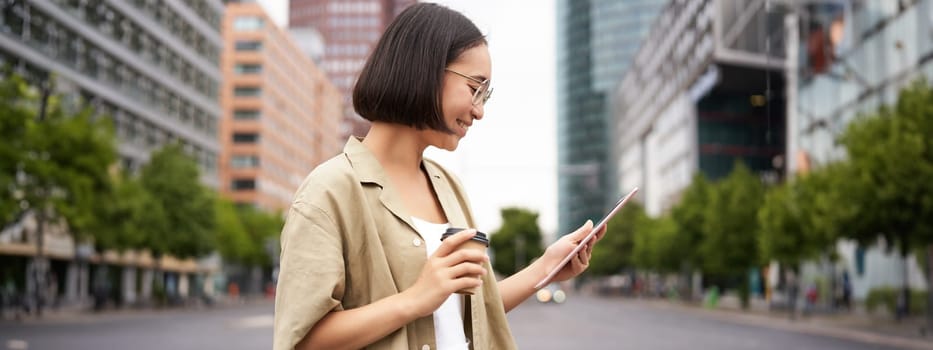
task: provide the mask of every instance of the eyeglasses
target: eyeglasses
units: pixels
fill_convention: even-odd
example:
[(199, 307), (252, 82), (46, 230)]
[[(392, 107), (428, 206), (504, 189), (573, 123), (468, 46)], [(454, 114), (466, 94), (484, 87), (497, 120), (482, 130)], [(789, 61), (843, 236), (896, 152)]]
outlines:
[(475, 89), (472, 99), (473, 105), (484, 105), (489, 99), (493, 90), (490, 86), (490, 79), (480, 80), (456, 71), (446, 68), (444, 69), (447, 71), (456, 74), (480, 85)]

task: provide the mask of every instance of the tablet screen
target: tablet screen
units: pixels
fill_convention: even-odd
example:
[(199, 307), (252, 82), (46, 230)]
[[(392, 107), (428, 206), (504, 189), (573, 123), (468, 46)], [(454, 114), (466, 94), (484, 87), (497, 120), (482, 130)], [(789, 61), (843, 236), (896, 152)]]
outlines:
[(555, 268), (550, 271), (546, 277), (536, 284), (534, 288), (538, 289), (544, 286), (578, 253), (594, 237), (596, 233), (605, 228), (609, 220), (619, 212), (626, 202), (638, 192), (638, 188), (636, 186), (633, 190), (619, 200), (612, 210), (601, 220), (593, 228), (590, 232)]

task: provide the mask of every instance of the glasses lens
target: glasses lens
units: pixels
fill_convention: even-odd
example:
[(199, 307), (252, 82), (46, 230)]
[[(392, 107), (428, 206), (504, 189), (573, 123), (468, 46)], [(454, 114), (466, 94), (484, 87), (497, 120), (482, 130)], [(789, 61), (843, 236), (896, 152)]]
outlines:
[(474, 93), (472, 101), (474, 105), (479, 104), (485, 104), (489, 98), (490, 94), (489, 84), (487, 79), (487, 81), (480, 85)]

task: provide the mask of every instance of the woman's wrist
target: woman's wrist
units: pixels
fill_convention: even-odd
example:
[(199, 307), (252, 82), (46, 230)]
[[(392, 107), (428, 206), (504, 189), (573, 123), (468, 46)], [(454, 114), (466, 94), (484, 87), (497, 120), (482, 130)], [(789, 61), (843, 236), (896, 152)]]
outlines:
[(541, 280), (547, 276), (548, 272), (548, 268), (549, 264), (545, 260), (543, 255), (542, 257), (533, 261), (527, 268), (527, 273), (531, 278), (531, 282), (530, 289), (535, 290), (534, 286)]
[(400, 309), (400, 313), (408, 322), (431, 314), (434, 311), (428, 310), (423, 304), (423, 298), (419, 298), (410, 288), (396, 295), (396, 305), (399, 305)]

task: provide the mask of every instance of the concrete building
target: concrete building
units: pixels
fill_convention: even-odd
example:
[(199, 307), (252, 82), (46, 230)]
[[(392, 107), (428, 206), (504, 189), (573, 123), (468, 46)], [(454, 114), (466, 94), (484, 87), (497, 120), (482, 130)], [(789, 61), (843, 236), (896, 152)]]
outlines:
[(672, 1), (666, 5), (639, 50), (627, 73), (613, 93), (612, 155), (616, 169), (616, 188), (626, 190), (636, 186), (641, 188), (639, 195), (650, 215), (659, 215), (677, 202), (681, 192), (690, 182), (694, 173), (701, 172), (714, 180), (728, 174), (736, 160), (740, 160), (766, 178), (777, 181), (784, 152), (784, 111), (782, 70), (784, 62), (783, 33), (783, 14), (775, 9), (765, 10), (765, 1), (704, 0), (700, 1)]
[(180, 141), (201, 166), (205, 184), (217, 187), (217, 161), (220, 151), (217, 135), (220, 113), (218, 94), (221, 76), (218, 66), (221, 44), (219, 29), (223, 8), (220, 1), (91, 1), (57, 1), (11, 1), (5, 6), (0, 24), (0, 58), (34, 80), (45, 79), (48, 73), (54, 73), (61, 87), (90, 101), (101, 113), (112, 116), (119, 142), (119, 152), (123, 167), (133, 170), (148, 161), (149, 153), (168, 142)]
[(293, 29), (312, 27), (323, 37), (324, 51), (322, 62), (323, 68), (344, 98), (344, 116), (341, 125), (341, 131), (344, 140), (351, 135), (363, 136), (368, 131), (369, 123), (357, 115), (353, 110), (351, 100), (353, 86), (367, 58), (385, 29), (394, 17), (405, 8), (415, 3), (417, 0), (289, 0), (289, 26)]
[(558, 232), (571, 232), (588, 219), (598, 220), (615, 201), (614, 172), (609, 152), (612, 137), (609, 127), (609, 107), (607, 97), (629, 67), (632, 59), (665, 1), (659, 0), (617, 1), (613, 0), (587, 0), (581, 1), (559, 0), (557, 4), (557, 28), (558, 142)]
[(222, 152), (220, 170), (221, 192), (236, 203), (253, 205), (271, 211), (285, 211), (290, 205), (294, 194), (301, 182), (315, 166), (340, 152), (344, 142), (338, 132), (342, 111), (342, 103), (339, 91), (330, 83), (326, 76), (296, 44), (289, 34), (274, 24), (258, 3), (228, 3), (223, 24), (224, 47), (221, 64), (224, 79), (221, 101), (224, 116), (221, 127)]
[[(152, 151), (170, 142), (180, 142), (202, 169), (202, 182), (212, 187), (218, 187), (217, 161), (221, 150), (217, 135), (221, 112), (218, 99), (221, 77), (219, 62), (222, 43), (220, 33), (223, 5), (219, 0), (43, 1), (12, 0), (3, 2), (0, 15), (0, 64), (9, 65), (33, 82), (44, 81), (54, 74), (59, 92), (91, 104), (99, 113), (113, 117), (121, 166), (133, 171), (147, 162)], [(20, 292), (34, 290), (39, 286), (45, 286), (67, 301), (85, 301), (94, 281), (109, 281), (106, 269), (98, 269), (92, 277), (87, 263), (94, 262), (122, 265), (122, 285), (112, 287), (121, 291), (122, 302), (132, 303), (150, 297), (152, 259), (149, 255), (97, 253), (88, 245), (76, 246), (66, 228), (59, 225), (46, 229), (41, 259), (27, 258), (37, 254), (35, 220), (27, 213), (16, 222), (6, 226), (0, 234), (0, 266), (4, 267), (3, 278), (12, 278)], [(166, 259), (161, 267), (170, 275), (166, 280), (179, 287), (169, 292), (187, 293), (188, 277), (201, 268), (192, 260), (184, 262)], [(143, 287), (136, 289), (137, 271), (141, 271)]]

